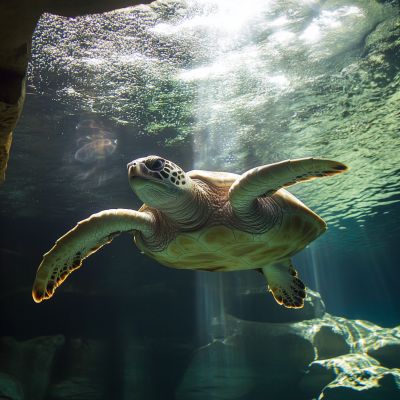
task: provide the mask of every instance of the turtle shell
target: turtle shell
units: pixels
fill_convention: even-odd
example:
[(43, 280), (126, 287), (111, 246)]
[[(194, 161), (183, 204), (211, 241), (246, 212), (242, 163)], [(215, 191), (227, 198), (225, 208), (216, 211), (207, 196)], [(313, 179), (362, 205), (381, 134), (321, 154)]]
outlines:
[[(326, 230), (326, 223), (288, 191), (281, 189), (272, 196), (282, 209), (282, 216), (273, 228), (262, 234), (254, 234), (231, 227), (228, 220), (226, 225), (206, 226), (199, 230), (192, 232), (180, 232), (168, 245), (165, 250), (158, 252), (151, 252), (140, 243), (140, 239), (136, 241), (139, 248), (151, 257), (162, 264), (173, 268), (206, 271), (231, 271), (251, 269), (256, 269), (285, 260), (302, 250)], [(239, 175), (223, 173), (214, 173), (206, 171), (191, 171), (189, 176), (193, 179), (202, 179), (220, 187), (226, 187), (232, 185)], [(143, 206), (140, 211), (144, 210), (148, 206)]]
[(233, 173), (222, 172), (218, 172), (198, 170), (194, 170), (187, 173), (188, 176), (192, 179), (199, 179), (204, 180), (218, 187), (229, 187), (241, 176)]

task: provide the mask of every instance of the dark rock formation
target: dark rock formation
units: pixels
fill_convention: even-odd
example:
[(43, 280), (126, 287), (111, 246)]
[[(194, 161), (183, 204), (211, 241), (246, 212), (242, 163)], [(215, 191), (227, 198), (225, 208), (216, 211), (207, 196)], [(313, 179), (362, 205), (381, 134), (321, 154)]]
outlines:
[(64, 342), (64, 336), (60, 335), (52, 336), (40, 337), (23, 342), (17, 342), (13, 337), (2, 337), (0, 344), (0, 371), (10, 375), (15, 379), (9, 380), (8, 389), (14, 392), (12, 399), (18, 400), (20, 395), (20, 389), (17, 381), (21, 383), (25, 396), (20, 398), (25, 398), (31, 400), (39, 400), (44, 399), (47, 391), (53, 366), (54, 357)]
[(64, 336), (58, 335), (38, 338), (23, 342), (18, 342), (10, 337), (1, 338), (0, 355), (0, 399), (15, 400), (72, 400), (104, 400), (113, 398), (122, 400), (145, 399), (169, 399), (182, 377), (187, 360), (196, 346), (187, 338), (174, 339), (139, 337), (119, 337), (117, 341), (108, 336), (96, 339), (82, 338), (69, 338), (64, 344)]
[(346, 341), (344, 337), (339, 333), (334, 332), (331, 327), (326, 326), (322, 326), (315, 335), (313, 339), (314, 345), (318, 352), (317, 356), (319, 360), (320, 359), (328, 359), (350, 353), (350, 345)]
[(105, 398), (105, 387), (107, 380), (107, 374), (108, 370), (107, 365), (104, 361), (107, 357), (106, 349), (104, 345), (101, 341), (83, 339), (69, 339), (66, 344), (64, 350), (60, 356), (59, 363), (60, 367), (49, 390), (52, 398), (59, 399), (68, 399), (75, 398), (78, 394), (80, 399), (101, 399)]
[(24, 396), (22, 387), (20, 383), (13, 377), (7, 374), (0, 372), (0, 399), (5, 400), (24, 400)]
[(25, 80), (27, 65), (29, 60), (32, 35), (39, 18), (45, 12), (71, 17), (81, 15), (106, 12), (111, 10), (149, 2), (148, 1), (106, 0), (88, 0), (61, 2), (54, 0), (41, 0), (33, 2), (29, 0), (5, 0), (0, 3), (0, 183), (4, 182), (4, 175), (7, 164), (12, 137), (12, 132), (19, 118), (25, 98)]
[[(386, 329), (382, 331), (381, 327), (379, 333), (375, 336), (371, 336), (365, 344), (365, 348), (367, 355), (373, 358), (379, 362), (379, 363), (387, 368), (391, 369), (395, 368), (400, 369), (400, 358), (399, 333), (392, 330), (388, 330)], [(390, 331), (392, 331), (391, 335)]]

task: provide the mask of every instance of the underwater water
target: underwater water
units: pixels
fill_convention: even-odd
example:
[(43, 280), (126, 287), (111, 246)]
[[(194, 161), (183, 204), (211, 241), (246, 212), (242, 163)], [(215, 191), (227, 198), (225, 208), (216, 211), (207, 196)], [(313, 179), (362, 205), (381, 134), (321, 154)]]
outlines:
[[(246, 2), (221, 0), (167, 1), (70, 19), (45, 13), (36, 28), (27, 80), (27, 95), (22, 116), (14, 132), (6, 181), (0, 188), (0, 288), (0, 398), (36, 400), (74, 399), (252, 399), (393, 399), (400, 394), (400, 319), (398, 250), (400, 233), (400, 18), (398, 1), (356, 0), (250, 0)], [(32, 298), (32, 286), (44, 253), (78, 222), (102, 210), (121, 208), (138, 210), (142, 204), (128, 183), (126, 166), (131, 160), (153, 154), (172, 161), (186, 171), (196, 169), (241, 174), (252, 168), (285, 160), (309, 157), (334, 159), (348, 165), (349, 172), (292, 186), (287, 189), (327, 222), (328, 230), (314, 242), (290, 259), (309, 292), (303, 309), (287, 309), (274, 301), (265, 277), (252, 271), (210, 272), (170, 269), (142, 254), (126, 232), (83, 262), (83, 266), (65, 281), (52, 298), (37, 305)]]

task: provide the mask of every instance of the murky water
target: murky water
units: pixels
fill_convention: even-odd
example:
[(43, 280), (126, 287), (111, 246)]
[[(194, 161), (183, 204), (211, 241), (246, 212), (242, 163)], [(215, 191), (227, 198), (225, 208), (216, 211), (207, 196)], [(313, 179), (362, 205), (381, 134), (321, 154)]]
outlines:
[[(92, 336), (105, 328), (105, 337), (122, 337), (118, 355), (126, 349), (133, 355), (145, 348), (130, 343), (131, 337), (150, 337), (160, 346), (161, 338), (190, 339), (178, 352), (183, 361), (191, 348), (229, 337), (225, 311), (239, 318), (266, 323), (280, 320), (283, 310), (271, 302), (261, 314), (254, 313), (268, 295), (265, 278), (249, 272), (211, 274), (167, 269), (142, 256), (126, 234), (86, 261), (84, 267), (66, 281), (65, 286), (46, 306), (30, 304), (30, 288), (42, 254), (52, 248), (54, 241), (90, 214), (109, 208), (139, 208), (141, 204), (128, 185), (125, 164), (136, 158), (154, 153), (171, 160), (186, 170), (197, 169), (242, 173), (255, 166), (304, 157), (332, 158), (348, 165), (350, 171), (335, 177), (290, 186), (289, 190), (328, 223), (328, 231), (292, 260), (306, 285), (320, 293), (330, 314), (351, 319), (364, 319), (389, 328), (399, 325), (397, 254), (399, 231), (400, 170), (399, 165), (400, 137), (400, 29), (398, 2), (362, 1), (208, 1), (163, 1), (102, 14), (68, 19), (44, 14), (36, 29), (28, 75), (27, 99), (21, 119), (15, 131), (6, 183), (1, 188), (2, 243), (0, 253), (2, 264), (14, 267), (4, 273), (4, 295), (10, 308), (5, 318), (10, 324), (14, 306), (19, 322), (1, 333), (23, 339), (58, 333), (71, 337)], [(198, 398), (184, 385), (174, 391), (184, 372), (175, 372), (168, 390), (180, 399)], [(217, 398), (260, 398), (245, 382), (235, 396), (234, 388)], [(26, 310), (43, 324), (28, 334), (23, 321)], [(99, 312), (85, 321), (84, 313), (92, 313), (97, 304), (104, 306), (107, 319), (117, 310), (110, 325)], [(46, 318), (46, 312), (57, 313), (57, 306), (64, 307), (52, 324)], [(74, 314), (70, 307), (84, 307), (75, 314), (82, 327), (74, 331)], [(152, 366), (149, 361), (142, 373), (146, 383)], [(64, 398), (54, 389), (49, 398)]]

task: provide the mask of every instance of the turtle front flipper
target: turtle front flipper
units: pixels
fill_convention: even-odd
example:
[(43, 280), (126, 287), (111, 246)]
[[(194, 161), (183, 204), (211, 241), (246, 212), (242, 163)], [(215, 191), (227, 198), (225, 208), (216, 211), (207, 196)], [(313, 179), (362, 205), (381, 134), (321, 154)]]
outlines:
[(339, 162), (325, 159), (304, 158), (296, 160), (288, 160), (277, 163), (254, 168), (248, 171), (235, 181), (231, 187), (229, 193), (229, 199), (233, 208), (237, 210), (248, 210), (255, 199), (269, 197), (281, 188), (291, 186), (297, 183), (318, 178), (326, 177), (341, 173), (349, 169), (347, 166)]
[(262, 270), (268, 281), (269, 289), (272, 293), (276, 301), (288, 308), (302, 308), (304, 304), (304, 300), (306, 297), (306, 288), (303, 282), (298, 278), (297, 273), (293, 268), (291, 260), (285, 260), (285, 261), (273, 264), (262, 268)]
[(62, 237), (56, 241), (56, 245), (46, 254), (37, 272), (32, 292), (35, 302), (39, 303), (44, 299), (48, 299), (53, 295), (54, 291), (66, 278), (72, 271), (80, 267), (83, 260), (95, 252), (105, 244), (110, 243), (115, 236), (117, 236), (122, 232), (131, 232), (137, 230), (146, 233), (151, 233), (153, 229), (153, 221), (151, 215), (147, 213), (132, 210), (118, 209), (112, 209), (103, 211), (93, 215), (87, 219), (79, 222), (77, 226)]

